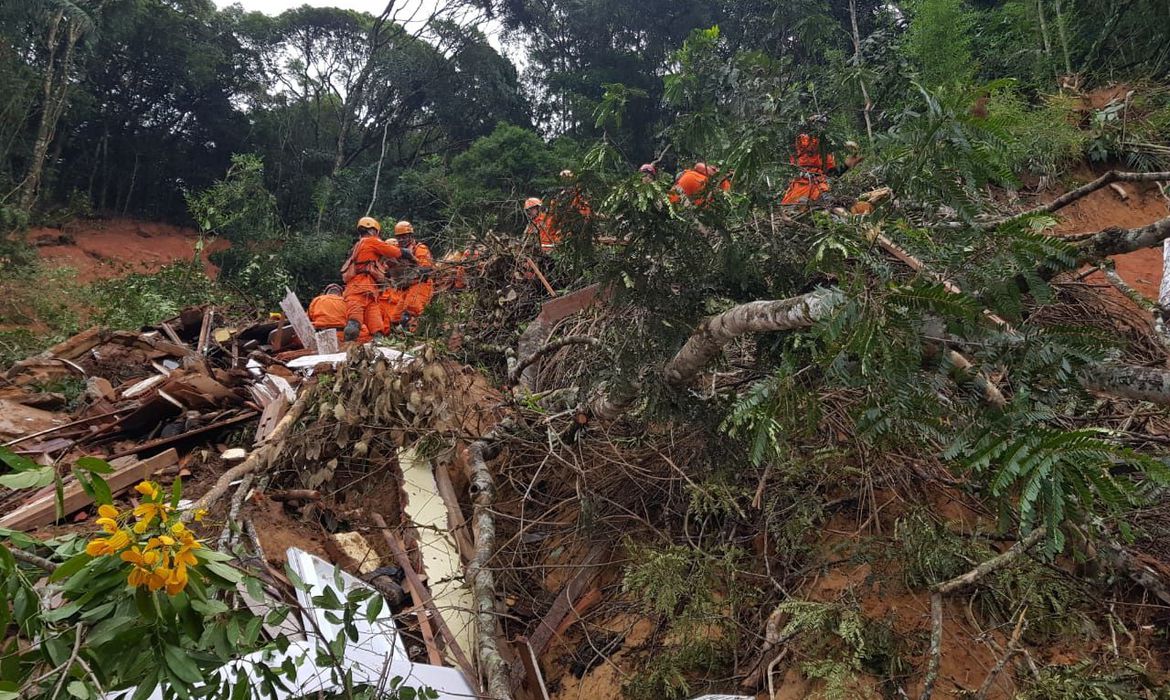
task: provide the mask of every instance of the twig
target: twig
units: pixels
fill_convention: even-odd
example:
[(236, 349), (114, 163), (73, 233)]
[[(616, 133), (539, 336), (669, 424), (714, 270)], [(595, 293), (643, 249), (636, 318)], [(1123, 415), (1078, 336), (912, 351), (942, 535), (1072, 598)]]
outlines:
[(598, 347), (602, 345), (598, 339), (587, 336), (568, 336), (545, 344), (526, 357), (517, 362), (508, 372), (508, 383), (514, 385), (518, 382), (524, 370), (544, 356), (557, 351), (567, 346), (575, 344), (585, 344), (594, 347)]
[(52, 574), (57, 569), (58, 564), (36, 555), (17, 548), (9, 548), (9, 551), (15, 560), (36, 566)]
[(68, 670), (78, 658), (81, 642), (82, 635), (80, 625), (74, 627), (75, 638), (74, 645), (70, 656), (63, 666), (58, 680), (48, 700), (56, 700), (65, 682), (69, 675)]
[(986, 678), (976, 694), (973, 700), (984, 700), (999, 675), (1014, 656), (1022, 651), (1018, 645), (1021, 634), (1026, 627), (1026, 619), (1027, 605), (1020, 612), (1016, 626), (1007, 644), (1005, 655), (999, 659)]
[(308, 397), (310, 393), (308, 387), (302, 387), (300, 395), (261, 446), (251, 452), (243, 462), (223, 473), (212, 487), (189, 509), (182, 516), (183, 522), (190, 522), (197, 510), (207, 509), (225, 495), (233, 481), (270, 463), (271, 459), (281, 448), (285, 436), (306, 410)]
[(920, 700), (929, 700), (938, 675), (941, 662), (941, 654), (943, 617), (942, 600), (943, 595), (952, 593), (974, 584), (987, 575), (1005, 566), (1015, 560), (1042, 539), (1047, 533), (1047, 527), (1041, 527), (1034, 530), (1025, 538), (1019, 541), (1003, 553), (981, 563), (966, 573), (931, 587), (931, 619), (932, 627), (930, 645), (930, 659)]
[(1170, 171), (1142, 173), (1138, 172), (1124, 172), (1111, 170), (1095, 180), (1072, 190), (1044, 205), (984, 224), (984, 227), (996, 227), (1008, 222), (1039, 213), (1053, 213), (1086, 196), (1114, 182), (1157, 182), (1170, 180)]

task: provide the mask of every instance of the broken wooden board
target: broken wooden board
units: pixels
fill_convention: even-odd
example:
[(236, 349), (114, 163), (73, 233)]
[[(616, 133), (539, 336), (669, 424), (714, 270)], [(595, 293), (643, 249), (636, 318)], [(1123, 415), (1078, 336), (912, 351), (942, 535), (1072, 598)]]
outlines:
[(317, 331), (315, 335), (315, 341), (318, 353), (323, 354), (329, 354), (339, 352), (340, 348), (338, 342), (336, 329), (326, 329), (325, 330)]
[(325, 543), (325, 547), (337, 564), (343, 568), (351, 571), (355, 570), (364, 575), (372, 572), (379, 567), (380, 558), (369, 543), (359, 532), (337, 532), (329, 535)]
[(303, 347), (317, 352), (316, 336), (315, 331), (302, 305), (294, 292), (286, 287), (286, 295), (279, 304), (281, 308), (294, 330)]
[(256, 429), (254, 444), (259, 445), (268, 437), (291, 407), (291, 401), (282, 393), (265, 405)]
[(449, 528), (447, 506), (439, 491), (430, 463), (413, 449), (399, 450), (398, 457), (403, 477), (402, 490), (406, 496), (403, 505), (404, 515), (414, 524), (418, 534), (418, 547), (423, 569), (435, 606), (442, 611), (445, 620), (462, 649), (475, 649), (476, 624), (474, 615), (475, 605), (470, 588), (464, 584), (464, 573), (459, 548)]
[(609, 288), (602, 289), (601, 284), (594, 284), (582, 289), (544, 303), (536, 319), (545, 323), (554, 323), (608, 298), (610, 294)]
[(70, 422), (68, 418), (58, 414), (31, 407), (6, 399), (0, 399), (0, 440), (6, 441), (11, 440), (64, 425)]
[[(153, 457), (121, 466), (115, 466), (113, 473), (102, 476), (115, 496), (141, 481), (150, 479), (155, 472), (178, 463), (177, 450), (170, 449)], [(56, 493), (51, 489), (46, 493), (42, 493), (11, 513), (0, 519), (0, 527), (22, 531), (26, 531), (56, 522)], [(67, 516), (93, 504), (93, 500), (84, 490), (80, 484), (75, 481), (63, 487), (63, 515)]]

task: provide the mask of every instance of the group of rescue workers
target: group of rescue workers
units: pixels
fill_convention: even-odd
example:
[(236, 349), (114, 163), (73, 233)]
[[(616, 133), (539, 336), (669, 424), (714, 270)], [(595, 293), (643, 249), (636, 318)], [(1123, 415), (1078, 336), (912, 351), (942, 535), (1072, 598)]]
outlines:
[(345, 286), (333, 284), (311, 302), (308, 311), (309, 318), (315, 329), (336, 329), (340, 336), (339, 340), (366, 342), (376, 336), (386, 335), (396, 328), (413, 331), (421, 314), (434, 294), (434, 262), (428, 246), (416, 238), (413, 225), (407, 220), (395, 223), (392, 242), (381, 238), (382, 226), (375, 218), (363, 217), (357, 223), (358, 239), (341, 269), (341, 278)]
[[(339, 340), (364, 342), (399, 329), (413, 333), (418, 319), (434, 295), (435, 265), (429, 248), (415, 237), (414, 227), (408, 220), (395, 223), (392, 240), (382, 240), (380, 223), (367, 215), (357, 222), (358, 240), (340, 271), (344, 288), (334, 283), (310, 303), (308, 314), (315, 329), (337, 329)], [(825, 124), (823, 116), (811, 119), (807, 130), (797, 136), (789, 163), (799, 169), (781, 198), (780, 205), (805, 207), (822, 198), (830, 189), (828, 178), (854, 166), (862, 160), (853, 141), (845, 144), (852, 152), (840, 166), (832, 153), (826, 153), (816, 132)], [(557, 196), (557, 207), (551, 212), (540, 198), (530, 196), (522, 204), (528, 225), (524, 236), (546, 254), (561, 242), (565, 227), (557, 215), (574, 209), (583, 221), (592, 217), (591, 208), (574, 181), (574, 174), (566, 169), (559, 174), (564, 186)], [(722, 176), (718, 167), (699, 161), (676, 177), (668, 195), (672, 205), (703, 207), (711, 202), (716, 190), (730, 192), (734, 170)], [(477, 256), (474, 249), (449, 254), (442, 262), (450, 264), (454, 272), (452, 287), (463, 288), (463, 263)], [(658, 166), (649, 162), (638, 169), (645, 183), (658, 179)]]

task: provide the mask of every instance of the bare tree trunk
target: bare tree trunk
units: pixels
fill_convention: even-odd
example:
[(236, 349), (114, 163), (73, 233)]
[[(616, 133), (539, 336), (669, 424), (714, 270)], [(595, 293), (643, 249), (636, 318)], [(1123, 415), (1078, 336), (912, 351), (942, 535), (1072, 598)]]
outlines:
[[(850, 14), (852, 29), (852, 36), (854, 47), (854, 63), (858, 70), (861, 70), (862, 61), (859, 30), (857, 18), (856, 0), (850, 0)], [(859, 76), (859, 84), (865, 103), (863, 112), (869, 144), (872, 149), (874, 141), (871, 118), (872, 102), (864, 78)]]
[(1046, 19), (1043, 6), (1043, 0), (1036, 0), (1036, 8), (1044, 53), (1051, 67), (1053, 65), (1051, 45)]
[(494, 480), (485, 460), (485, 452), (489, 446), (486, 438), (474, 442), (468, 447), (473, 470), (472, 481), (470, 487), (474, 503), (474, 519), (476, 527), (476, 550), (474, 558), (468, 567), (468, 575), (471, 580), (476, 609), (478, 657), (481, 672), (487, 677), (487, 695), (495, 700), (510, 700), (512, 696), (507, 663), (499, 653), (494, 576), (488, 563), (493, 553), (495, 536), (494, 519), (491, 511), (494, 504)]
[(1161, 245), (1170, 235), (1170, 216), (1141, 227), (1126, 229), (1112, 227), (1088, 236), (1076, 244), (1080, 259), (1085, 262), (1096, 260), (1106, 257)]
[(42, 85), (42, 103), (40, 120), (28, 170), (22, 184), (21, 193), (18, 205), (22, 211), (30, 211), (35, 201), (42, 175), (44, 162), (55, 128), (56, 96), (60, 89), (56, 81), (58, 36), (64, 21), (64, 10), (58, 10), (50, 20), (46, 42), (48, 50)]
[(1071, 61), (1064, 16), (1062, 10), (1062, 0), (1055, 0), (1054, 5), (1058, 35), (1061, 44), (1065, 74), (1072, 75)]
[(1117, 397), (1150, 402), (1161, 405), (1170, 405), (1170, 371), (1156, 368), (1122, 365), (1098, 364), (1086, 367), (1082, 373), (1081, 382), (1086, 389)]

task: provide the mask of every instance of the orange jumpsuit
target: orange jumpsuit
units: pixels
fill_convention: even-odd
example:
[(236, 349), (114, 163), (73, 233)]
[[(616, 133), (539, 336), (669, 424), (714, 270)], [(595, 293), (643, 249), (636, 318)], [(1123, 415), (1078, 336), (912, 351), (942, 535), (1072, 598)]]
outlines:
[(397, 246), (382, 240), (375, 235), (364, 236), (358, 243), (354, 255), (354, 263), (358, 272), (346, 285), (344, 294), (347, 310), (347, 320), (356, 320), (366, 325), (369, 333), (373, 334), (383, 332), (382, 314), (377, 303), (379, 290), (375, 279), (367, 272), (371, 266), (383, 258), (398, 259), (403, 254)]
[(559, 230), (556, 227), (554, 218), (548, 212), (540, 212), (535, 218), (530, 221), (525, 233), (529, 236), (538, 237), (541, 249), (545, 251), (551, 250), (559, 243), (561, 238)]
[[(708, 188), (709, 176), (700, 173), (693, 169), (687, 169), (679, 177), (668, 196), (672, 203), (677, 204), (681, 201), (680, 192), (688, 198), (696, 206), (700, 206), (709, 202), (710, 198), (701, 197), (701, 193)], [(717, 186), (724, 192), (730, 191), (730, 181), (725, 178)]]
[[(414, 319), (421, 315), (433, 296), (434, 288), (434, 282), (432, 278), (427, 280), (419, 281), (409, 287), (406, 293), (406, 310)], [(407, 248), (414, 256), (419, 267), (433, 270), (434, 266), (433, 258), (428, 246), (420, 242), (415, 241)]]
[[(343, 331), (347, 321), (347, 305), (344, 298), (340, 295), (334, 294), (323, 294), (313, 299), (310, 303), (307, 313), (314, 328), (318, 330), (333, 329), (337, 330), (339, 342), (344, 342)], [(367, 327), (363, 323), (357, 342), (362, 343), (368, 342), (372, 337)]]
[(791, 182), (781, 201), (781, 205), (806, 204), (819, 199), (822, 195), (830, 190), (825, 171), (837, 168), (833, 154), (822, 155), (818, 137), (802, 133), (797, 137), (795, 145), (796, 154), (790, 157), (790, 163), (797, 166), (801, 171)]

